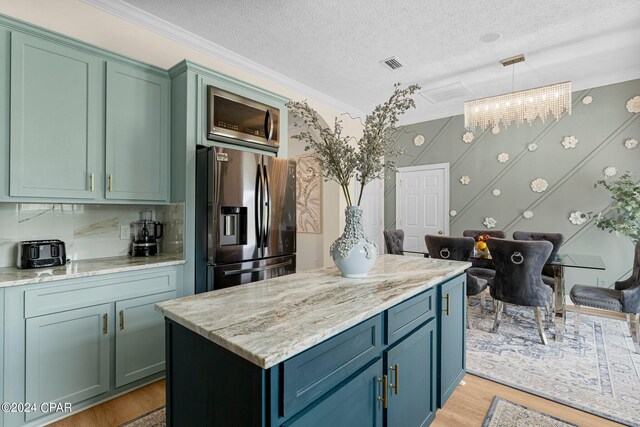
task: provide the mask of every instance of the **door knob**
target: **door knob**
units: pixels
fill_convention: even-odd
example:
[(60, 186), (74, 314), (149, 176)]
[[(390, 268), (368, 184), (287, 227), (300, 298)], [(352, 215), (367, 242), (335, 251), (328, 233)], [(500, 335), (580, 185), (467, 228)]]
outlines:
[(437, 233), (440, 235), (444, 234), (443, 233), (442, 229), (441, 231), (440, 229)]

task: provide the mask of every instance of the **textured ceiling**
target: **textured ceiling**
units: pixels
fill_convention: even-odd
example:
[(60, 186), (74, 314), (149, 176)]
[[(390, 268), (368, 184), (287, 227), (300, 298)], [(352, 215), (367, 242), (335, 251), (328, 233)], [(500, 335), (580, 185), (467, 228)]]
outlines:
[[(349, 0), (300, 1), (144, 0), (125, 0), (125, 2), (306, 85), (361, 111), (368, 111), (391, 93), (393, 82), (418, 83), (425, 90), (461, 81), (472, 93), (468, 96), (434, 104), (421, 97), (416, 98), (418, 108), (407, 116), (405, 122), (415, 122), (462, 113), (462, 101), (512, 91), (511, 70), (499, 65), (500, 59), (522, 53), (526, 55), (526, 63), (515, 65), (515, 90), (571, 79), (575, 90), (640, 77), (640, 2), (636, 0), (540, 0), (536, 1), (512, 0), (431, 0), (427, 1)], [(400, 70), (388, 71), (378, 61), (395, 56), (405, 65)], [(498, 41), (488, 44), (481, 42), (479, 37), (490, 32), (499, 32), (502, 36)]]

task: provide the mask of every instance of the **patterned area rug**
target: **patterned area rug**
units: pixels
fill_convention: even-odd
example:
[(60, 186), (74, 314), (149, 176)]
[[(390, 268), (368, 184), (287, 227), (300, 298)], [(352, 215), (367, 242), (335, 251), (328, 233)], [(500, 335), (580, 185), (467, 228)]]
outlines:
[(493, 311), (488, 309), (483, 317), (480, 313), (479, 303), (472, 300), (470, 311), (474, 329), (468, 332), (467, 343), (467, 369), (469, 373), (522, 390), (611, 420), (640, 427), (640, 354), (636, 354), (626, 321), (590, 315), (581, 315), (580, 338), (575, 340), (573, 333), (573, 312), (568, 315), (563, 342), (555, 342), (552, 328), (547, 330), (549, 345), (541, 345), (531, 308), (509, 306), (507, 317), (502, 320), (498, 333), (489, 332), (493, 325)]
[(548, 427), (576, 426), (576, 425), (552, 416), (502, 398), (495, 396), (484, 421), (481, 427), (527, 427), (529, 426)]
[(166, 427), (166, 416), (165, 407), (152, 411), (122, 425), (120, 427)]

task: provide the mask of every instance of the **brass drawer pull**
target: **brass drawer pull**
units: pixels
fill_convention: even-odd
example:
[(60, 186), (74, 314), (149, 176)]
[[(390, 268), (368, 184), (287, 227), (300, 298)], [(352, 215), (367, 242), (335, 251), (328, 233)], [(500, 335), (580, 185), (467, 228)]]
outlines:
[(119, 318), (120, 330), (124, 330), (124, 312), (125, 311), (121, 310), (119, 312)]
[(388, 404), (388, 376), (384, 374), (382, 378), (377, 378), (378, 382), (382, 383), (382, 397), (378, 396), (377, 398), (378, 400), (383, 402), (383, 408), (387, 410)]
[(95, 176), (95, 174), (94, 173), (90, 173), (90, 191), (93, 192), (94, 192)]
[(108, 313), (104, 313), (106, 314), (103, 314), (103, 333), (105, 336), (108, 332)]
[(113, 178), (112, 174), (109, 174), (108, 179), (108, 191), (111, 192), (113, 191)]
[(447, 294), (442, 298), (446, 299), (446, 305), (443, 311), (448, 317), (450, 313), (450, 296), (451, 295)]
[(396, 372), (395, 373), (395, 381), (394, 383), (390, 383), (389, 386), (390, 388), (394, 389), (394, 394), (399, 394), (399, 366), (400, 365), (396, 364), (394, 366), (390, 366), (388, 370)]

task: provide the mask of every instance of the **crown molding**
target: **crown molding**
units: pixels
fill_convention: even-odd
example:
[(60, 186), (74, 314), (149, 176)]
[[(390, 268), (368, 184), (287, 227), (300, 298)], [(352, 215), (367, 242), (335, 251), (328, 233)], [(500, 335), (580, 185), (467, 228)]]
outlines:
[[(284, 104), (290, 101), (291, 99), (276, 93), (239, 80), (231, 76), (212, 70), (209, 68), (187, 60), (182, 60), (168, 70), (169, 76), (172, 78), (182, 73), (190, 70), (202, 76), (207, 76), (234, 86), (232, 87), (239, 87), (249, 89), (252, 94), (261, 94), (273, 101), (280, 102)], [(229, 90), (234, 90), (231, 87)]]
[(81, 2), (99, 9), (180, 43), (202, 52), (238, 68), (271, 81), (311, 99), (321, 102), (335, 109), (340, 113), (347, 112), (355, 116), (365, 117), (365, 113), (360, 110), (273, 70), (173, 24), (136, 7), (121, 0), (80, 0)]

